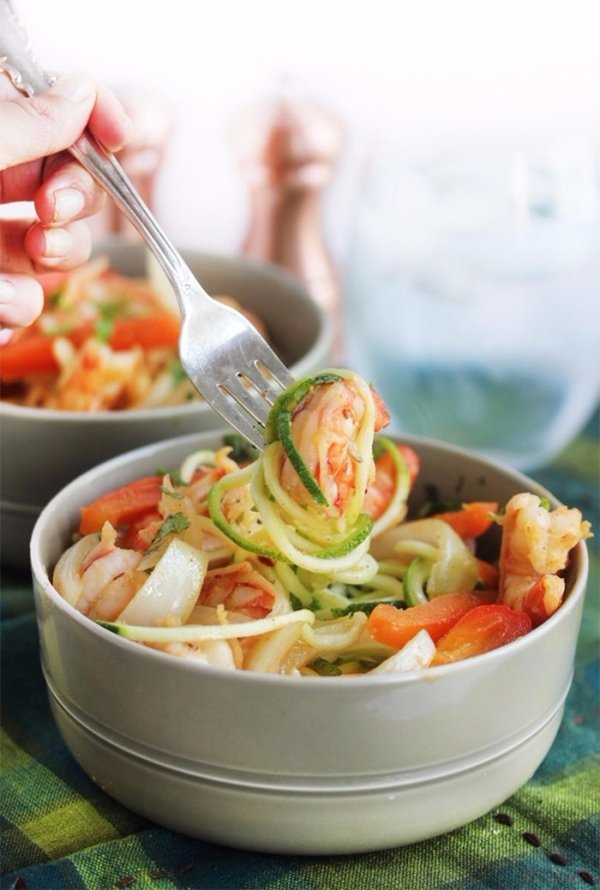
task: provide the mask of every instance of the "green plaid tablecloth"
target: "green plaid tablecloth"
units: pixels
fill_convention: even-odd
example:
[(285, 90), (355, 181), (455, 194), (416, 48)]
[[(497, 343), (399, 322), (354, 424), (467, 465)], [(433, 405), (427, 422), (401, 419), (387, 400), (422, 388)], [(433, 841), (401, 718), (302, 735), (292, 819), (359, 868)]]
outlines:
[(596, 537), (589, 543), (592, 567), (573, 685), (567, 701), (565, 718), (553, 747), (533, 778), (501, 807), (465, 827), (444, 836), (404, 848), (346, 857), (298, 857), (244, 852), (188, 838), (162, 828), (134, 814), (109, 798), (81, 771), (61, 741), (50, 714), (40, 667), (30, 579), (4, 573), (2, 600), (2, 767), (0, 788), (2, 828), (1, 887), (44, 890), (124, 888), (162, 890), (181, 888), (246, 890), (451, 890), (582, 888), (600, 883), (600, 779), (598, 718), (600, 714), (599, 657), (599, 593), (600, 538), (598, 417), (552, 465), (530, 473), (570, 506), (578, 506), (592, 522)]

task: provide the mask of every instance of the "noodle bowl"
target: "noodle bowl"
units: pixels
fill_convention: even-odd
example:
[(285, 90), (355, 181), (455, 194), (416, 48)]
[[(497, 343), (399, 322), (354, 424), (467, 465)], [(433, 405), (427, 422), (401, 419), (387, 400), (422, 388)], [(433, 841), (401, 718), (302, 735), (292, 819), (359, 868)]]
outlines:
[[(46, 502), (74, 477), (93, 466), (126, 450), (175, 436), (217, 428), (222, 421), (202, 400), (164, 407), (148, 407), (125, 411), (100, 410), (94, 413), (19, 406), (2, 401), (0, 405), (0, 423), (2, 427), (1, 473), (2, 489), (0, 508), (3, 531), (2, 562), (22, 566), (27, 565), (29, 540), (35, 519)], [(331, 330), (325, 315), (303, 288), (281, 269), (233, 258), (186, 252), (184, 257), (209, 293), (231, 294), (264, 321), (274, 345), (294, 373), (300, 375), (317, 369), (327, 363), (331, 344)], [(98, 253), (108, 257), (112, 266), (124, 275), (139, 276), (145, 272), (145, 252), (141, 246), (117, 243), (98, 246)]]
[[(236, 671), (224, 666), (195, 664), (119, 637), (78, 612), (53, 587), (49, 576), (79, 520), (80, 508), (109, 491), (165, 467), (180, 467), (191, 453), (219, 448), (222, 436), (206, 434), (149, 446), (89, 471), (54, 498), (35, 525), (31, 553), (44, 667), (53, 713), (66, 742), (85, 771), (122, 804), (170, 828), (219, 843), (274, 852), (322, 854), (358, 852), (410, 843), (456, 828), (497, 806), (528, 780), (546, 754), (559, 727), (570, 682), (586, 583), (587, 561), (585, 544), (576, 545), (566, 579), (566, 601), (545, 623), (508, 645), (463, 662), (399, 674), (372, 673), (355, 676), (276, 676), (259, 670)], [(522, 490), (553, 499), (531, 479), (466, 452), (434, 442), (407, 438), (405, 442), (419, 454), (423, 468), (410, 494), (409, 511), (413, 516), (428, 497), (426, 485), (437, 485), (441, 497), (451, 497), (461, 485), (461, 498), (506, 501)]]

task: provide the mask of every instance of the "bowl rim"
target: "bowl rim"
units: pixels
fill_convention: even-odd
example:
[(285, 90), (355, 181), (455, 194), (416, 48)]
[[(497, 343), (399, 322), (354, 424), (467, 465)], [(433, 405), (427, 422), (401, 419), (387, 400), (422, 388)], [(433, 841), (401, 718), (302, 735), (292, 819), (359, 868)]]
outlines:
[[(127, 422), (140, 423), (154, 419), (201, 414), (214, 414), (213, 410), (206, 401), (196, 400), (173, 405), (148, 408), (134, 408), (118, 411), (104, 409), (92, 412), (22, 406), (0, 399), (0, 414), (25, 419), (64, 423), (73, 422), (113, 422), (120, 424)], [(304, 368), (315, 365), (317, 358), (327, 352), (333, 338), (333, 321), (322, 305), (313, 297), (305, 285), (284, 268), (272, 263), (258, 261), (243, 257), (213, 252), (188, 250), (182, 248), (181, 252), (184, 257), (196, 256), (207, 261), (230, 262), (241, 268), (251, 269), (285, 281), (289, 285), (293, 286), (315, 313), (318, 324), (317, 336), (307, 351), (288, 367), (295, 377), (305, 374)], [(101, 254), (103, 250), (131, 248), (143, 253), (144, 244), (128, 244), (115, 240), (99, 244), (95, 252)]]
[[(435, 682), (446, 677), (476, 670), (478, 665), (500, 663), (516, 652), (534, 646), (576, 610), (585, 596), (589, 569), (588, 549), (585, 541), (580, 541), (574, 549), (572, 558), (576, 571), (576, 577), (564, 601), (555, 613), (528, 633), (506, 645), (479, 655), (459, 661), (396, 674), (370, 674), (329, 677), (292, 676), (230, 669), (194, 663), (186, 659), (169, 658), (167, 654), (142, 645), (131, 645), (132, 641), (125, 639), (97, 624), (70, 605), (52, 585), (50, 574), (42, 563), (40, 550), (45, 523), (62, 499), (68, 497), (83, 483), (93, 481), (94, 477), (108, 477), (112, 469), (129, 464), (133, 469), (138, 460), (159, 452), (183, 448), (189, 442), (194, 448), (203, 447), (200, 443), (220, 437), (229, 430), (222, 428), (180, 436), (134, 449), (97, 465), (74, 479), (53, 497), (38, 516), (30, 540), (30, 560), (34, 586), (36, 581), (55, 607), (85, 630), (120, 648), (124, 646), (133, 657), (157, 659), (175, 671), (200, 672), (200, 678), (214, 678), (252, 684), (284, 684), (288, 687), (334, 689), (370, 686), (382, 687), (411, 685), (416, 682)], [(390, 438), (408, 445), (418, 450), (419, 446), (433, 447), (501, 473), (524, 485), (523, 489), (547, 498), (554, 507), (561, 503), (549, 490), (518, 470), (465, 448), (422, 436), (391, 434)]]

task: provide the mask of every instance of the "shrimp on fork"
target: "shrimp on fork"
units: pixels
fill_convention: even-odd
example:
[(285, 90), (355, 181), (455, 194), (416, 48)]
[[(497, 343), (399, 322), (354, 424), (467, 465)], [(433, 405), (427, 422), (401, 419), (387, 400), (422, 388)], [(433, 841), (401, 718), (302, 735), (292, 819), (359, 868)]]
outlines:
[[(319, 383), (312, 388), (296, 407), (292, 415), (291, 430), (296, 449), (327, 500), (327, 515), (336, 519), (344, 514), (349, 500), (356, 495), (358, 482), (365, 474), (358, 469), (363, 460), (354, 446), (368, 411), (374, 409), (374, 433), (389, 424), (389, 415), (381, 399), (372, 388), (361, 387), (353, 377), (346, 377), (332, 382)], [(299, 505), (312, 503), (310, 496), (290, 461), (286, 457), (281, 468), (281, 485)], [(367, 483), (375, 479), (375, 469), (372, 460), (367, 475)], [(365, 494), (366, 484), (361, 494)]]
[(592, 536), (590, 523), (582, 519), (579, 509), (560, 506), (553, 510), (546, 509), (539, 497), (529, 493), (521, 493), (512, 497), (506, 506), (505, 514), (497, 520), (502, 526), (502, 538), (499, 567), (499, 589), (500, 601), (517, 611), (527, 612), (535, 625), (540, 624), (553, 614), (562, 603), (565, 587), (565, 580), (557, 574), (567, 566), (569, 552), (581, 541)]

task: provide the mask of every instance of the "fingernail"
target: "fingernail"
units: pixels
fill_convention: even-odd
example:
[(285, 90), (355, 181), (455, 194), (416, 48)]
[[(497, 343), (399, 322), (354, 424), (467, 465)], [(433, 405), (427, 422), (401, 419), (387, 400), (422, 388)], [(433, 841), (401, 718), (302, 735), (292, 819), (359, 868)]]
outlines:
[(8, 304), (12, 302), (14, 298), (15, 291), (15, 287), (13, 283), (8, 280), (0, 279), (0, 304)]
[(0, 329), (0, 346), (6, 345), (9, 342), (13, 335), (13, 330), (6, 328), (4, 329)]
[(54, 208), (53, 221), (57, 221), (73, 219), (83, 210), (85, 203), (85, 198), (80, 190), (73, 188), (63, 188), (58, 190), (54, 194)]
[(44, 257), (63, 257), (68, 255), (72, 248), (73, 244), (73, 239), (71, 234), (65, 229), (58, 228), (54, 229), (46, 229), (44, 232)]
[(95, 92), (95, 86), (92, 80), (84, 74), (74, 73), (70, 73), (59, 78), (50, 90), (50, 94), (66, 99), (72, 102), (81, 102)]

